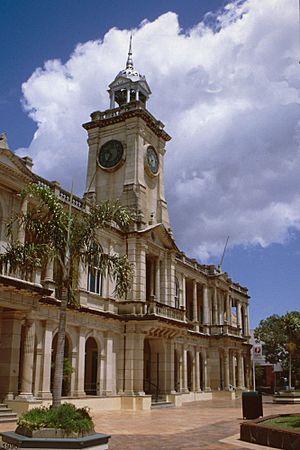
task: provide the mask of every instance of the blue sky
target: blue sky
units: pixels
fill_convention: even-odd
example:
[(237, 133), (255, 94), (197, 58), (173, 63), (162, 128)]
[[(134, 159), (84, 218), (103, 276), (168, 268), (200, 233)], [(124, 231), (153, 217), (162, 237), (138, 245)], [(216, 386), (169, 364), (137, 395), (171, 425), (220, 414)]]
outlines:
[[(108, 108), (106, 86), (125, 64), (129, 33), (133, 31), (135, 66), (146, 76), (153, 93), (148, 107), (163, 122), (173, 138), (167, 148), (166, 165), (166, 193), (177, 243), (188, 254), (206, 262), (218, 263), (227, 234), (231, 237), (223, 266), (233, 279), (248, 287), (251, 298), (251, 322), (253, 326), (268, 315), (299, 308), (300, 233), (299, 130), (299, 73), (297, 39), (297, 0), (251, 0), (230, 2), (217, 0), (130, 1), (82, 0), (44, 1), (0, 0), (1, 28), (0, 117), (1, 131), (7, 131), (10, 146), (20, 154), (28, 154), (33, 157), (37, 171), (48, 178), (59, 179), (68, 190), (71, 177), (84, 180), (87, 150), (85, 133), (80, 124), (89, 120), (90, 111)], [(82, 191), (84, 185), (79, 182), (78, 191)]]

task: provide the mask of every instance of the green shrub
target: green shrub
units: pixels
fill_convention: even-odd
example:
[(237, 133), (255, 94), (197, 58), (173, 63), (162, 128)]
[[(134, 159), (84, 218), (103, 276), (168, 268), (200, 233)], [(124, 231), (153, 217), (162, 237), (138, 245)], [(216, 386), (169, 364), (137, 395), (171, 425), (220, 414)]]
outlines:
[(77, 408), (71, 404), (65, 403), (56, 408), (49, 408), (43, 407), (39, 408), (35, 408), (23, 414), (18, 420), (18, 426), (24, 427), (31, 430), (35, 430), (43, 428), (52, 428), (61, 429), (68, 433), (72, 432), (81, 433), (87, 433), (94, 430), (94, 426), (93, 421), (86, 408)]
[(284, 416), (276, 417), (275, 418), (264, 421), (264, 424), (268, 424), (274, 426), (285, 428), (290, 428), (298, 430), (300, 429), (300, 415), (288, 415)]

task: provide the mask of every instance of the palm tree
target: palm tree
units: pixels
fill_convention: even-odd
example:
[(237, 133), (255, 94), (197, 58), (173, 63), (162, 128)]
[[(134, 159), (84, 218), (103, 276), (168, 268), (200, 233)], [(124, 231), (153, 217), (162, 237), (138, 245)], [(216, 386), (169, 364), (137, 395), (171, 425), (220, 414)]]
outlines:
[[(89, 264), (97, 270), (112, 277), (115, 281), (115, 292), (120, 297), (126, 297), (131, 284), (132, 276), (132, 268), (126, 256), (112, 255), (104, 253), (99, 240), (99, 229), (115, 226), (124, 231), (133, 220), (132, 212), (118, 203), (106, 202), (89, 207), (89, 212), (80, 212), (72, 213), (71, 202), (68, 211), (48, 186), (31, 183), (20, 193), (23, 198), (30, 197), (32, 207), (25, 213), (21, 212), (12, 217), (8, 224), (8, 232), (9, 242), (5, 253), (0, 256), (0, 264), (9, 265), (11, 271), (19, 271), (20, 275), (26, 278), (30, 272), (44, 266), (51, 261), (55, 262), (60, 272), (56, 285), (56, 295), (60, 302), (59, 320), (53, 391), (53, 408), (61, 404), (67, 310), (69, 306), (75, 307), (79, 305), (76, 294), (79, 282), (80, 267)], [(20, 243), (13, 238), (16, 227), (23, 227), (25, 234), (25, 243)]]

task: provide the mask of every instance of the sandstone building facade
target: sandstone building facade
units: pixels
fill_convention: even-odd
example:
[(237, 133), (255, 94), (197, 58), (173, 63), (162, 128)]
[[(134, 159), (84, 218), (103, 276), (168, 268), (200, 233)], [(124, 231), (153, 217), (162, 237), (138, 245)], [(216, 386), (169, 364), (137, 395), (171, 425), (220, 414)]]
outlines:
[[(126, 301), (115, 297), (113, 281), (86, 267), (81, 270), (79, 295), (81, 308), (68, 310), (65, 354), (74, 370), (64, 380), (63, 395), (77, 404), (88, 405), (94, 408), (119, 408), (148, 409), (153, 401), (163, 398), (178, 405), (184, 402), (211, 398), (214, 392), (250, 388), (250, 363), (248, 291), (214, 266), (199, 264), (178, 249), (172, 235), (164, 192), (164, 157), (169, 136), (164, 129), (164, 125), (147, 111), (147, 100), (151, 93), (147, 80), (134, 69), (130, 50), (126, 66), (109, 86), (110, 110), (91, 113), (91, 120), (83, 125), (87, 131), (89, 151), (86, 190), (83, 198), (73, 197), (56, 182), (50, 182), (33, 173), (31, 158), (19, 158), (8, 147), (5, 135), (0, 138), (0, 245), (3, 252), (6, 244), (5, 224), (15, 211), (28, 208), (29, 200), (22, 201), (18, 194), (30, 181), (48, 185), (67, 206), (71, 202), (74, 210), (87, 210), (89, 203), (117, 199), (134, 210), (138, 219), (127, 234), (115, 229), (100, 231), (104, 251), (127, 255), (134, 266), (134, 277), (132, 289)], [(30, 275), (29, 279), (22, 279), (4, 267), (0, 276), (0, 400), (5, 399), (17, 410), (25, 409), (31, 405), (50, 403), (51, 395), (59, 304), (55, 296), (55, 268), (50, 262), (45, 268)], [(22, 230), (18, 230), (18, 241), (24, 241)]]

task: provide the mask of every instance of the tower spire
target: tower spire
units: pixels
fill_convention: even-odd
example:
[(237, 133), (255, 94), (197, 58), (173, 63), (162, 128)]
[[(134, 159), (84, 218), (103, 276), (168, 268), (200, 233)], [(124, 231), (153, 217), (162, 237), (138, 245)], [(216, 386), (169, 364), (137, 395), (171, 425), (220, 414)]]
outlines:
[(127, 61), (126, 65), (126, 69), (131, 69), (135, 68), (133, 67), (132, 50), (132, 33), (130, 36), (129, 48)]
[(132, 33), (130, 36), (128, 54), (126, 65), (125, 69), (120, 71), (113, 82), (109, 84), (110, 109), (114, 109), (116, 104), (120, 107), (127, 103), (138, 102), (145, 107), (151, 92), (150, 88), (144, 76), (142, 75), (134, 68), (132, 54)]

